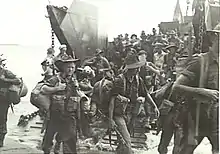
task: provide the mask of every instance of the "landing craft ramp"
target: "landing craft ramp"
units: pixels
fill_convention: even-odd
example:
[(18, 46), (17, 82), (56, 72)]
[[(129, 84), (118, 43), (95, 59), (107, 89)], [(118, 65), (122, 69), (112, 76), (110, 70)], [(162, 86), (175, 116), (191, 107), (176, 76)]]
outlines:
[[(67, 52), (71, 52), (74, 51), (77, 58), (79, 58), (82, 60), (93, 55), (95, 51), (96, 48), (103, 48), (106, 46), (105, 41), (101, 41), (102, 39), (106, 39), (106, 37), (100, 36), (99, 37), (98, 28), (98, 11), (97, 7), (94, 6), (85, 2), (79, 1), (74, 1), (69, 8), (63, 7), (58, 7), (50, 5), (47, 6), (47, 11), (49, 15), (49, 19), (51, 24), (51, 26), (54, 31), (56, 35), (56, 36), (61, 44), (66, 44), (68, 48)], [(99, 43), (102, 42), (101, 44)]]

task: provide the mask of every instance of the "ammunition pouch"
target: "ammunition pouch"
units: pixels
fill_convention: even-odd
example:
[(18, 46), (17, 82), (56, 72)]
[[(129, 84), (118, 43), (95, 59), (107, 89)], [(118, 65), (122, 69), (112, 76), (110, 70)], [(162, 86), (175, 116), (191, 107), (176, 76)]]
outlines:
[(174, 105), (174, 103), (166, 99), (164, 99), (161, 104), (159, 108), (160, 114), (161, 115), (163, 116), (168, 115), (168, 114), (171, 110)]
[(114, 115), (125, 115), (125, 113), (127, 106), (129, 102), (129, 99), (121, 95), (117, 95), (115, 99), (115, 103), (114, 107), (115, 105), (114, 111)]
[(72, 112), (77, 112), (79, 105), (80, 97), (69, 97), (68, 101), (67, 98), (65, 95), (53, 95), (52, 97), (52, 101), (51, 110), (53, 111), (57, 111), (61, 113), (65, 113), (65, 111)]
[(57, 111), (63, 113), (64, 113), (65, 109), (65, 104), (66, 96), (62, 95), (53, 95), (51, 99), (52, 100), (51, 109), (53, 111)]
[(80, 101), (80, 97), (76, 96), (72, 97), (74, 96), (71, 96), (68, 101), (66, 106), (66, 110), (69, 112), (77, 112), (78, 108), (79, 110)]

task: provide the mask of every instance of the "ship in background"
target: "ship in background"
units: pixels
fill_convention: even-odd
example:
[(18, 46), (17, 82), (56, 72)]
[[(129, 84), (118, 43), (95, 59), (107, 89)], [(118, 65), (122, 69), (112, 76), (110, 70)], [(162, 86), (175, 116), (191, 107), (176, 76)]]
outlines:
[(59, 7), (51, 5), (47, 5), (47, 9), (48, 15), (52, 29), (61, 44), (66, 44), (68, 48), (68, 52), (71, 54), (73, 50), (75, 52), (75, 56), (80, 59), (83, 60), (94, 55), (95, 49), (99, 48), (104, 49), (106, 48), (107, 44), (107, 37), (106, 35), (102, 36), (99, 34), (98, 27), (98, 8), (93, 5), (80, 1), (73, 1), (70, 7), (69, 8), (65, 7)]

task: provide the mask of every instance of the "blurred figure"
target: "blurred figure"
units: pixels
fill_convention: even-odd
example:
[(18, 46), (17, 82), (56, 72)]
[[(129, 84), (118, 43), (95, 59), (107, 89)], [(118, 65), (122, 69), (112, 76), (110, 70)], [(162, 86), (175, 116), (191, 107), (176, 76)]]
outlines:
[(10, 87), (13, 85), (19, 85), (21, 82), (21, 80), (15, 75), (10, 71), (6, 69), (5, 70), (4, 64), (3, 62), (7, 59), (3, 59), (1, 56), (0, 59), (0, 148), (4, 146), (4, 142), (5, 136), (7, 133), (7, 118), (8, 110), (11, 104), (11, 103), (15, 103), (10, 101)]
[(95, 58), (94, 57), (91, 61), (87, 61), (85, 65), (92, 66), (92, 67), (95, 71), (96, 76), (95, 78), (95, 82), (100, 81), (102, 79), (105, 72), (106, 71), (110, 69), (111, 69), (109, 62), (102, 54), (103, 54), (103, 51), (99, 49), (96, 49)]
[(157, 43), (153, 46), (155, 46), (154, 49), (154, 62), (155, 66), (159, 68), (160, 70), (164, 70), (163, 69), (165, 65), (166, 59), (165, 60), (167, 53), (164, 52), (162, 48), (163, 46), (163, 44), (159, 43)]
[(54, 63), (53, 65), (54, 61), (54, 57), (55, 59), (54, 53), (55, 55), (55, 50), (52, 48), (48, 48), (47, 51), (47, 56), (43, 62), (41, 63), (43, 71), (45, 72), (41, 74), (44, 76), (44, 80), (48, 80), (50, 78), (54, 75)]

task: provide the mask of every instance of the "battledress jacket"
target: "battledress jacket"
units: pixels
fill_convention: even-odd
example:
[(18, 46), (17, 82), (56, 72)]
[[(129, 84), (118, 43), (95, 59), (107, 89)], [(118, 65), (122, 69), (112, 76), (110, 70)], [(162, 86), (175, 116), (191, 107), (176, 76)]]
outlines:
[[(58, 82), (65, 83), (66, 83), (68, 88), (66, 88), (66, 90), (56, 92), (51, 95), (51, 99), (52, 103), (51, 104), (50, 109), (52, 112), (56, 112), (60, 114), (61, 116), (66, 114), (70, 114), (76, 116), (78, 115), (79, 105), (80, 100), (80, 96), (77, 94), (75, 85), (73, 83), (78, 81), (73, 77), (71, 77), (71, 79), (69, 81), (58, 76), (53, 76), (52, 78), (47, 81), (46, 85), (49, 86), (54, 87), (58, 85), (60, 83)], [(73, 81), (70, 81), (71, 80)]]
[(141, 97), (146, 97), (148, 92), (145, 86), (143, 81), (139, 75), (134, 76), (133, 80), (130, 82), (124, 74), (121, 74), (117, 76), (114, 81), (113, 86), (112, 92), (112, 96), (116, 96), (120, 95), (122, 96), (130, 99), (130, 103), (128, 105), (128, 109), (129, 111), (129, 107), (132, 111), (135, 106), (137, 101), (137, 98), (143, 96)]
[[(209, 52), (207, 53), (202, 54), (191, 62), (190, 62), (186, 69), (181, 73), (188, 78), (188, 85), (189, 85), (193, 87), (197, 87), (211, 89), (219, 90), (219, 66), (218, 62), (214, 56)], [(213, 105), (209, 100), (203, 97), (197, 97), (189, 95), (187, 95), (188, 106), (189, 112), (191, 115), (194, 122), (196, 121), (196, 108), (197, 102), (201, 103), (200, 110), (200, 119), (204, 119), (200, 121), (199, 128), (202, 128), (201, 133), (202, 131), (204, 134), (207, 130), (203, 128), (207, 128), (205, 127), (209, 125), (213, 125), (208, 123), (211, 121), (205, 121), (206, 118), (213, 114), (215, 114), (214, 111), (210, 110)], [(216, 125), (218, 120), (216, 119), (214, 125)], [(190, 126), (187, 127), (196, 127), (192, 125)], [(201, 102), (206, 101), (206, 103)], [(216, 105), (218, 106), (218, 102)], [(218, 117), (213, 116), (216, 118), (217, 118)], [(207, 103), (208, 100), (209, 103)]]
[[(0, 100), (3, 101), (7, 101), (7, 100), (6, 96), (7, 98), (8, 89), (11, 84), (10, 83), (6, 83), (5, 81), (0, 79)], [(1, 69), (0, 72), (0, 78), (13, 79), (18, 79), (15, 74), (14, 74), (9, 70), (5, 69)]]

